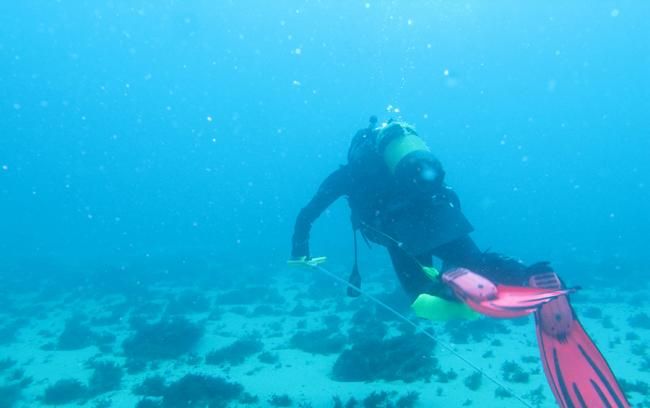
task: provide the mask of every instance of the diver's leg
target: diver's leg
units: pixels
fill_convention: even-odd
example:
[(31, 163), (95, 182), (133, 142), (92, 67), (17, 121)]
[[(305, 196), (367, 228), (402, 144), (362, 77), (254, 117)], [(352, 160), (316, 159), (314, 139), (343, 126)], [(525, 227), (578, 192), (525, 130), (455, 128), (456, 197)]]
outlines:
[(432, 254), (441, 260), (443, 263), (442, 267), (443, 271), (457, 267), (465, 267), (469, 268), (469, 265), (477, 264), (481, 257), (482, 253), (469, 235), (465, 235), (465, 236), (437, 247), (433, 249)]
[(497, 253), (487, 252), (481, 252), (472, 239), (468, 236), (463, 237), (442, 245), (433, 250), (433, 255), (439, 258), (443, 261), (443, 271), (455, 267), (463, 267), (471, 270), (483, 276), (496, 283), (507, 284), (521, 286), (527, 286), (529, 277), (536, 274), (551, 272), (553, 271), (549, 264), (543, 262), (534, 264), (528, 267), (518, 260)]
[(430, 291), (434, 286), (432, 281), (427, 277), (418, 263), (418, 261), (425, 265), (430, 265), (432, 260), (430, 255), (417, 257), (417, 260), (407, 254), (401, 249), (395, 246), (387, 247), (393, 266), (401, 285), (406, 292), (413, 300), (420, 294)]

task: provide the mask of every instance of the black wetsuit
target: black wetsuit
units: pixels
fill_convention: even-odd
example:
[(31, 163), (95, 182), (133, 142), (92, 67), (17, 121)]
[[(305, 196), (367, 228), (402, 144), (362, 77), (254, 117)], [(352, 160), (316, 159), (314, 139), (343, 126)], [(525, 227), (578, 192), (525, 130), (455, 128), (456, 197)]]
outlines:
[(523, 272), (525, 268), (521, 263), (495, 254), (481, 252), (469, 235), (473, 228), (461, 212), (459, 198), (449, 187), (443, 187), (433, 195), (409, 194), (400, 186), (391, 181), (390, 175), (379, 172), (361, 174), (348, 164), (336, 170), (326, 178), (311, 201), (300, 211), (295, 224), (292, 253), (293, 257), (309, 256), (309, 237), (312, 223), (335, 201), (342, 196), (347, 197), (352, 213), (353, 226), (359, 229), (369, 240), (386, 247), (401, 285), (409, 295), (414, 296), (424, 292), (436, 291), (437, 285), (425, 276), (418, 264), (432, 266), (433, 256), (443, 261), (443, 270), (452, 267), (467, 267), (504, 283), (522, 284), (525, 280)]

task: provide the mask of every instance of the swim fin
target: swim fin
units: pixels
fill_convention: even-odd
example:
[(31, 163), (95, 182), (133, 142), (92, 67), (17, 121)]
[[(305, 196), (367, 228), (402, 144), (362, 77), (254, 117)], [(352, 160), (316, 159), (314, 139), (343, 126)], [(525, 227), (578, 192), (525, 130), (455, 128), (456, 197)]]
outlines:
[(442, 281), (449, 286), (460, 300), (479, 313), (496, 318), (515, 318), (534, 313), (542, 305), (558, 297), (575, 291), (575, 289), (553, 289), (511, 286), (495, 284), (486, 278), (465, 268), (456, 268), (443, 274)]
[[(543, 365), (547, 379), (559, 406), (563, 408), (578, 407), (631, 407), (608, 364), (601, 353), (580, 324), (566, 296), (562, 296), (543, 305), (535, 314), (537, 337)], [(529, 283), (533, 287), (557, 290), (563, 287), (556, 273), (551, 272), (532, 276)]]

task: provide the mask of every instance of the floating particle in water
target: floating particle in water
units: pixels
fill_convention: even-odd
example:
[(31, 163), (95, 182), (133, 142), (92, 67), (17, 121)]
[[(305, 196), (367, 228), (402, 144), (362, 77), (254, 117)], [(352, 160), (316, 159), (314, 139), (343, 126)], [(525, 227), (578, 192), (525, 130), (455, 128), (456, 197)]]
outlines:
[(293, 53), (296, 55), (301, 55), (302, 53), (302, 52), (301, 48), (298, 47), (293, 50)]
[(444, 69), (443, 71), (443, 75), (446, 77), (450, 76), (449, 75), (449, 69)]
[(16, 110), (20, 110), (22, 106), (20, 106), (22, 105), (18, 103), (14, 103), (13, 106), (14, 109)]
[(206, 118), (206, 119), (208, 122), (212, 122), (213, 120), (212, 116), (208, 115)]
[(615, 17), (614, 18), (619, 16), (620, 14), (620, 10), (616, 8), (614, 9), (612, 9), (610, 13), (611, 17)]
[(389, 104), (386, 108), (387, 113), (388, 112), (395, 113), (400, 113), (400, 108), (397, 107), (392, 105), (393, 104)]
[(8, 165), (4, 164), (3, 166), (2, 164), (2, 170), (4, 171), (8, 171)]
[(297, 80), (293, 80), (292, 83), (293, 86), (301, 86), (301, 82)]
[(365, 8), (368, 9), (372, 6), (371, 5), (369, 2), (366, 2), (364, 5)]

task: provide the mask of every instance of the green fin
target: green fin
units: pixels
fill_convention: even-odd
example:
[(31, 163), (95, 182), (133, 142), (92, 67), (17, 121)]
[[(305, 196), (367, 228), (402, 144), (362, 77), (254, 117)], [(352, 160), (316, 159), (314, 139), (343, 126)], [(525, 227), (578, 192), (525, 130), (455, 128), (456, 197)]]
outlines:
[(427, 294), (420, 294), (411, 306), (415, 313), (418, 317), (436, 321), (444, 320), (465, 319), (465, 320), (478, 318), (480, 314), (476, 312), (463, 303), (448, 300)]

